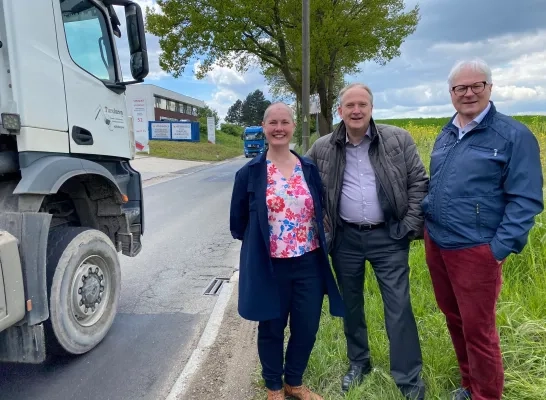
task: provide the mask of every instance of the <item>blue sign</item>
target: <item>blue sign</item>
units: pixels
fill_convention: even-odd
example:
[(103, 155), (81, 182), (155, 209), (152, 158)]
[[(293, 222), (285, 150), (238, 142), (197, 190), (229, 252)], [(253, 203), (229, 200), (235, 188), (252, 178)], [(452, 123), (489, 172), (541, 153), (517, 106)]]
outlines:
[(185, 122), (163, 121), (149, 121), (148, 128), (149, 140), (185, 141), (192, 142), (200, 142), (199, 122)]

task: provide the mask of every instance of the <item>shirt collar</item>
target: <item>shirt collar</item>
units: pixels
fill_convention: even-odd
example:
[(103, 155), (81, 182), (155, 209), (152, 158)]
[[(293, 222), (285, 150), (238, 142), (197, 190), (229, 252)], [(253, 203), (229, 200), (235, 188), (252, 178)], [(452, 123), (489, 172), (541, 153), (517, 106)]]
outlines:
[[(482, 121), (485, 117), (489, 111), (491, 107), (491, 103), (489, 102), (487, 107), (477, 116), (472, 120), (469, 124), (477, 125), (482, 122)], [(457, 119), (458, 114), (454, 117), (453, 123), (457, 128), (462, 129), (463, 127), (459, 125), (458, 117)]]
[[(368, 127), (367, 131), (366, 132), (365, 136), (369, 136), (367, 137), (371, 138), (371, 123)], [(345, 143), (350, 143), (349, 140), (348, 134), (346, 131)]]

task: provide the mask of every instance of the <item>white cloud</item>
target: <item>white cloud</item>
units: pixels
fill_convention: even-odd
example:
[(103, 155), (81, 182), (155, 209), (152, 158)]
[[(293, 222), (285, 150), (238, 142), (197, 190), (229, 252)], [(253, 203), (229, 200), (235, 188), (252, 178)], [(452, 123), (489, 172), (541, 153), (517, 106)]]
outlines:
[[(207, 103), (207, 105), (218, 112), (220, 119), (223, 123), (229, 107), (239, 99), (243, 101), (249, 93), (258, 89), (263, 91), (265, 98), (269, 97), (268, 87), (257, 68), (250, 68), (246, 73), (242, 73), (233, 68), (226, 67), (215, 64), (202, 80), (208, 83), (214, 85), (211, 93), (208, 98), (204, 96), (202, 99)], [(194, 71), (199, 71), (202, 64), (199, 59), (193, 65)], [(197, 82), (197, 77), (193, 79)]]
[[(122, 38), (115, 38), (123, 74), (123, 80), (132, 80), (130, 72), (130, 57), (126, 29), (124, 7), (118, 6), (114, 6), (116, 13), (120, 20), (121, 24), (120, 29), (122, 33)], [(146, 34), (146, 41), (150, 71), (145, 80), (157, 81), (169, 76), (169, 74), (162, 70), (159, 64), (159, 58), (162, 52), (160, 48), (158, 38), (150, 34)], [(152, 8), (157, 12), (161, 11), (155, 0), (134, 0), (141, 6), (144, 19), (146, 18), (145, 12), (147, 6)]]
[[(451, 66), (460, 58), (479, 56), (485, 59), (492, 68), (494, 86), (492, 97), (500, 111), (510, 114), (546, 114), (546, 32), (543, 21), (546, 9), (539, 7), (544, 0), (526, 0), (530, 7), (523, 8), (510, 0), (460, 0), (456, 3), (449, 0), (406, 0), (406, 10), (419, 2), (421, 19), (415, 33), (406, 39), (401, 47), (401, 55), (383, 66), (370, 62), (361, 63), (362, 74), (347, 79), (362, 81), (369, 84), (374, 92), (374, 118), (450, 116), (453, 110), (446, 80)], [(264, 79), (255, 67), (244, 73), (225, 67), (215, 65), (202, 81), (186, 75), (180, 92), (202, 99), (224, 118), (229, 107), (238, 99), (244, 100), (248, 93), (260, 88), (269, 99), (269, 92)], [(149, 35), (148, 45), (151, 71), (147, 80), (156, 80), (161, 85), (167, 87), (171, 85), (169, 75), (160, 69), (158, 61), (161, 52), (157, 38)], [(156, 0), (136, 0), (144, 10), (148, 5), (161, 12)], [(497, 14), (495, 18), (483, 18), (493, 7)], [(201, 63), (197, 62), (187, 67), (198, 69)], [(128, 57), (123, 65), (127, 75)], [(121, 46), (127, 46), (125, 36), (121, 41)], [(513, 19), (516, 11), (519, 19)], [(120, 46), (120, 57), (124, 51)]]
[[(373, 89), (376, 84), (381, 88), (374, 94), (374, 117), (381, 118), (431, 117), (441, 115), (447, 116), (453, 113), (446, 79), (451, 67), (458, 59), (476, 56), (484, 58), (491, 66), (494, 86), (492, 100), (499, 105), (503, 112), (510, 114), (521, 113), (522, 107), (529, 110), (537, 109), (529, 113), (535, 114), (541, 109), (546, 110), (546, 49), (544, 45), (546, 41), (546, 30), (539, 30), (529, 33), (507, 34), (472, 42), (454, 43), (444, 42), (436, 43), (429, 41), (429, 47), (420, 47), (420, 57), (412, 57), (412, 52), (406, 52), (405, 56), (379, 68), (369, 64), (364, 66), (365, 73), (361, 75), (368, 78), (367, 82)], [(429, 68), (422, 61), (427, 59), (431, 60)]]
[(533, 88), (525, 87), (520, 87), (512, 85), (508, 86), (501, 86), (493, 91), (497, 94), (496, 98), (502, 101), (509, 101), (532, 100), (546, 100), (546, 91), (544, 87), (537, 86)]
[(158, 4), (157, 4), (155, 0), (134, 0), (135, 3), (138, 3), (142, 10), (143, 16), (145, 20), (146, 16), (146, 8), (149, 7), (155, 12), (158, 13), (162, 13), (162, 11)]
[(373, 115), (375, 119), (409, 118), (424, 117), (445, 117), (453, 114), (453, 108), (451, 104), (442, 104), (444, 105), (424, 106), (414, 107), (396, 106), (387, 109), (375, 108), (374, 106)]
[[(230, 86), (238, 84), (245, 84), (245, 79), (244, 75), (233, 69), (217, 65), (214, 65), (211, 71), (208, 72), (205, 78), (208, 82), (212, 83), (219, 86)], [(200, 60), (197, 60), (194, 64), (194, 71), (199, 73), (202, 64)]]

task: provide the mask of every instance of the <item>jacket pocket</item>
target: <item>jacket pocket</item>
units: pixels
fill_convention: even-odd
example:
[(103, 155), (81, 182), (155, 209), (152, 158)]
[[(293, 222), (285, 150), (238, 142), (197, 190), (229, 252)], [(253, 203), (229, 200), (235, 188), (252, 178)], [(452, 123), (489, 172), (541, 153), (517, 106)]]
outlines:
[(454, 197), (449, 199), (445, 207), (442, 208), (440, 221), (441, 225), (445, 226), (450, 233), (446, 233), (447, 236), (453, 235), (466, 242), (481, 242), (483, 237), (488, 230), (484, 227), (483, 210), (483, 197)]

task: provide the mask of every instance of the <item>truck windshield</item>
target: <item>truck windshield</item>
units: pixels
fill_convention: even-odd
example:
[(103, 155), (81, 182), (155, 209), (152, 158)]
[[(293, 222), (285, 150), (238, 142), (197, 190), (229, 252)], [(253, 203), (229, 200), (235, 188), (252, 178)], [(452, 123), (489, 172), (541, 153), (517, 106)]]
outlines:
[(262, 140), (264, 139), (264, 135), (262, 132), (258, 132), (256, 133), (246, 133), (245, 135), (245, 139), (248, 140)]

